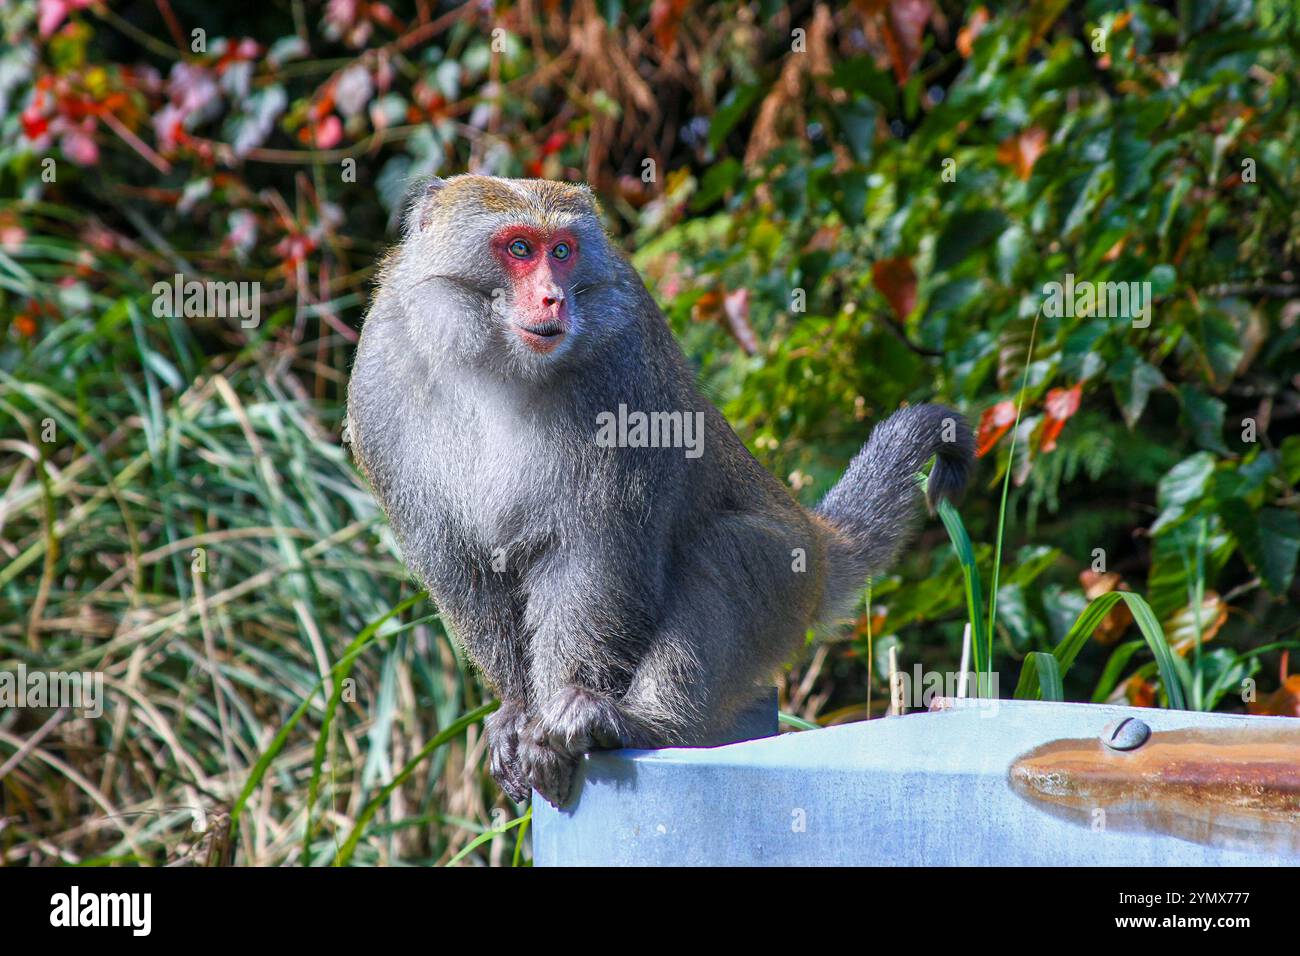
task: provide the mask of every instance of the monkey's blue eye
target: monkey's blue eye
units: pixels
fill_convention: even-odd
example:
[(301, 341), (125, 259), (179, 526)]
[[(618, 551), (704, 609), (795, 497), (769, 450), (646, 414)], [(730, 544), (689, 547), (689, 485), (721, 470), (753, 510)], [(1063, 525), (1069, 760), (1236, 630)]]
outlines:
[(563, 261), (569, 257), (571, 252), (569, 245), (563, 241), (555, 245), (552, 251), (553, 256), (558, 260)]
[(522, 259), (528, 257), (531, 253), (531, 248), (528, 242), (522, 239), (515, 239), (508, 245), (508, 250), (512, 256)]

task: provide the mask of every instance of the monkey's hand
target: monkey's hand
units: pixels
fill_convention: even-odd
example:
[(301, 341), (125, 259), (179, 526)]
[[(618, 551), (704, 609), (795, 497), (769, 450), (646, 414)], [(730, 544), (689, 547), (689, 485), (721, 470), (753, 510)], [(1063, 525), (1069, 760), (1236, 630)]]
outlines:
[(629, 724), (621, 709), (612, 699), (582, 687), (570, 686), (559, 690), (544, 706), (538, 718), (528, 726), (520, 740), (519, 755), (522, 773), (539, 793), (555, 806), (562, 806), (569, 799), (578, 760), (584, 752), (600, 749), (616, 749), (627, 745), (630, 739)]
[(526, 782), (524, 787), (533, 789), (556, 807), (564, 805), (569, 798), (578, 761), (571, 756), (556, 751), (539, 739), (535, 720), (522, 731), (519, 741), (518, 760), (519, 775)]
[(628, 744), (631, 736), (627, 719), (619, 705), (611, 698), (579, 686), (570, 685), (555, 693), (542, 708), (538, 718), (536, 732), (539, 739), (558, 752), (575, 759), (587, 752), (600, 749), (617, 749)]
[(525, 731), (528, 720), (525, 702), (515, 700), (503, 700), (500, 707), (486, 718), (485, 724), (488, 744), (490, 773), (510, 799), (518, 804), (526, 803), (530, 795), (530, 782), (524, 774), (519, 755), (520, 737)]

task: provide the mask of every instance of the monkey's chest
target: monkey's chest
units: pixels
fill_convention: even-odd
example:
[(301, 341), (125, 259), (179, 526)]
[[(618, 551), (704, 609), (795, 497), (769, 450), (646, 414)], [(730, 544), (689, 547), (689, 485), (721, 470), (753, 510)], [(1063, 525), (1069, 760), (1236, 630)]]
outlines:
[(567, 499), (574, 497), (572, 466), (557, 451), (554, 445), (525, 434), (488, 432), (479, 434), (459, 458), (461, 464), (450, 484), (454, 505), (461, 523), (473, 539), (490, 551), (533, 545), (556, 534), (559, 522), (569, 506)]

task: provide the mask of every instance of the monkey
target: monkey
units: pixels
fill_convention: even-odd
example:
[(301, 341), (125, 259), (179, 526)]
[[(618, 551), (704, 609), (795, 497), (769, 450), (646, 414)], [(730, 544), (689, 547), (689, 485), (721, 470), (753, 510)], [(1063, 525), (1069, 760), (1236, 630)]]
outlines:
[[(911, 540), (921, 516), (920, 471), (933, 459), (924, 498), (931, 508), (960, 495), (973, 467), (974, 436), (961, 414), (938, 404), (907, 405), (877, 425), (842, 477), (815, 508), (807, 509), (757, 461), (697, 385), (692, 368), (640, 276), (604, 230), (599, 202), (585, 185), (462, 174), (419, 186), (408, 204), (401, 240), (381, 264), (348, 385), (347, 422), (352, 452), (393, 528), (410, 571), (424, 584), (450, 629), (501, 701), (485, 723), (491, 776), (517, 804), (536, 792), (558, 807), (569, 801), (578, 760), (589, 750), (703, 745), (717, 740), (803, 643), (808, 630), (842, 620), (868, 577), (886, 571)], [(698, 455), (666, 442), (610, 440), (609, 416), (622, 408), (699, 423)]]

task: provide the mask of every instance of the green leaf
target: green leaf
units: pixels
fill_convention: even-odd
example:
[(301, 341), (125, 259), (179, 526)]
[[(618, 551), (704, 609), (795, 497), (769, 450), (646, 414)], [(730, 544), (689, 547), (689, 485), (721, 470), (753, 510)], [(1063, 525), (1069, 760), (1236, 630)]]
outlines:
[(937, 272), (945, 272), (964, 261), (971, 253), (986, 246), (1006, 228), (1007, 219), (1000, 211), (989, 209), (960, 212), (951, 218), (937, 240), (934, 267)]
[(1208, 395), (1195, 386), (1183, 385), (1178, 392), (1183, 408), (1183, 419), (1193, 434), (1200, 447), (1222, 454), (1227, 454), (1228, 450), (1222, 438), (1226, 407), (1224, 402)]
[(1118, 119), (1112, 137), (1112, 155), (1119, 198), (1129, 200), (1147, 191), (1151, 182), (1150, 172), (1145, 163), (1152, 144), (1138, 134), (1135, 118), (1125, 114)]
[(1157, 502), (1161, 513), (1151, 529), (1151, 533), (1155, 534), (1180, 520), (1184, 515), (1189, 505), (1200, 502), (1204, 497), (1215, 468), (1215, 459), (1209, 452), (1199, 452), (1176, 465), (1161, 478), (1157, 486)]
[(1084, 224), (1092, 219), (1095, 211), (1109, 189), (1112, 177), (1110, 168), (1103, 165), (1095, 166), (1084, 184), (1062, 226), (1062, 232), (1069, 237)]
[(1279, 449), (1281, 454), (1283, 470), (1289, 483), (1295, 483), (1300, 482), (1300, 435), (1291, 435), (1283, 440)]
[(844, 139), (857, 162), (865, 165), (870, 162), (873, 152), (876, 133), (878, 109), (872, 101), (862, 96), (834, 110)]
[(852, 90), (864, 93), (869, 96), (883, 107), (888, 115), (897, 113), (898, 107), (896, 86), (893, 79), (887, 72), (880, 70), (869, 56), (862, 55), (837, 62), (832, 71), (830, 84), (833, 88)]
[(1165, 387), (1166, 379), (1161, 372), (1141, 358), (1136, 352), (1129, 350), (1111, 366), (1109, 377), (1122, 415), (1129, 430), (1133, 429), (1145, 410), (1151, 391)]
[(1241, 498), (1232, 498), (1220, 502), (1219, 512), (1226, 526), (1236, 539), (1246, 562), (1273, 594), (1281, 596), (1287, 592), (1295, 575), (1297, 560), (1300, 556), (1300, 514), (1285, 509), (1266, 507), (1256, 513)]
[(748, 112), (763, 91), (763, 86), (755, 84), (733, 89), (724, 96), (715, 113), (709, 131), (708, 141), (711, 148), (717, 150), (729, 133)]
[(1117, 646), (1109, 658), (1091, 698), (1093, 703), (1103, 703), (1109, 698), (1113, 690), (1118, 684), (1124, 669), (1136, 651), (1143, 647), (1145, 643), (1143, 640), (1133, 640)]
[(703, 210), (725, 197), (727, 193), (733, 189), (742, 176), (743, 171), (740, 162), (733, 158), (728, 158), (722, 162), (712, 165), (702, 177), (700, 187), (691, 199), (691, 208), (695, 211)]

